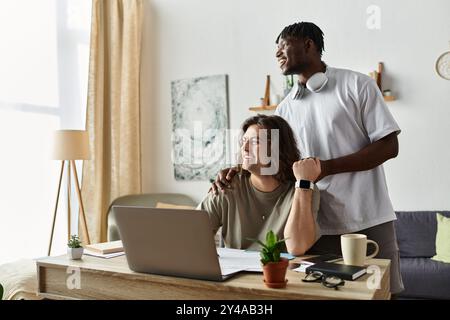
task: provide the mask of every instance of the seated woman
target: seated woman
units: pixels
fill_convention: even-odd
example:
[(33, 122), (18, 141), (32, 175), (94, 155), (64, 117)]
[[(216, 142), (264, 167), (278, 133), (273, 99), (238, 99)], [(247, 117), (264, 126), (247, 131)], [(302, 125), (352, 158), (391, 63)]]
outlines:
[[(232, 188), (217, 195), (210, 192), (199, 205), (198, 209), (205, 210), (208, 214), (213, 227), (214, 234), (222, 226), (222, 236), (226, 246), (230, 248), (258, 250), (260, 245), (249, 239), (256, 239), (265, 240), (265, 235), (269, 230), (273, 230), (279, 238), (287, 238), (286, 244), (287, 251), (294, 255), (301, 255), (311, 247), (321, 235), (316, 221), (319, 204), (319, 191), (313, 184), (320, 172), (320, 161), (311, 158), (300, 160), (300, 154), (292, 130), (287, 122), (278, 116), (257, 115), (246, 120), (242, 126), (243, 136), (241, 140), (240, 154), (242, 159), (242, 170), (237, 179), (233, 179)], [(295, 181), (305, 180), (299, 185), (295, 185)], [(265, 150), (271, 151), (266, 155)]]

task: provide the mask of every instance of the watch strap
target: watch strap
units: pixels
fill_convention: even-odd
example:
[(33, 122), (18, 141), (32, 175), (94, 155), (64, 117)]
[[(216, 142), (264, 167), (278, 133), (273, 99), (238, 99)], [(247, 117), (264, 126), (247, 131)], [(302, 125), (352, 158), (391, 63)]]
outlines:
[(295, 183), (295, 188), (305, 189), (309, 189), (314, 190), (314, 183), (308, 180), (306, 180), (300, 179), (302, 180), (297, 180)]

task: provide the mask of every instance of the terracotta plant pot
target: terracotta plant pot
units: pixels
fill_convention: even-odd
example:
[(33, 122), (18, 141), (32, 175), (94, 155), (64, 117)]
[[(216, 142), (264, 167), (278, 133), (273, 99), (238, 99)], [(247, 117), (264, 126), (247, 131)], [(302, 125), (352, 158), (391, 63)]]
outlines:
[(270, 288), (282, 288), (286, 287), (287, 279), (285, 278), (287, 269), (289, 262), (287, 258), (281, 258), (279, 262), (270, 262), (263, 266), (264, 281), (266, 286)]

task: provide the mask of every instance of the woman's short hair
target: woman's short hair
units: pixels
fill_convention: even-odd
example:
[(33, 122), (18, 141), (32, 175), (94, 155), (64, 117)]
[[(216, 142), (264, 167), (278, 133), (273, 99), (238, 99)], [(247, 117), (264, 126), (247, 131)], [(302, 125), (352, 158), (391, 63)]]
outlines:
[(271, 137), (271, 129), (278, 129), (279, 143), (278, 141), (279, 151), (279, 167), (278, 171), (275, 175), (275, 178), (281, 182), (291, 182), (296, 180), (292, 168), (293, 164), (300, 159), (300, 153), (297, 147), (297, 143), (293, 132), (289, 124), (284, 119), (279, 116), (273, 115), (268, 116), (268, 115), (259, 114), (257, 115), (246, 119), (242, 125), (242, 131), (245, 133), (250, 126), (257, 125), (261, 128), (267, 130), (267, 136), (270, 141)]

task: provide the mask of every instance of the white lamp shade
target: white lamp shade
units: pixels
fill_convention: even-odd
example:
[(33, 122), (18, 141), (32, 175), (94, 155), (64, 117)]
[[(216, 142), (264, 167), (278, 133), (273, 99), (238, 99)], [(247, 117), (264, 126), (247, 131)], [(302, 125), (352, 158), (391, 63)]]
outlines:
[(57, 160), (86, 160), (90, 159), (89, 150), (89, 140), (87, 131), (79, 130), (57, 130), (54, 135), (54, 141), (52, 159)]

